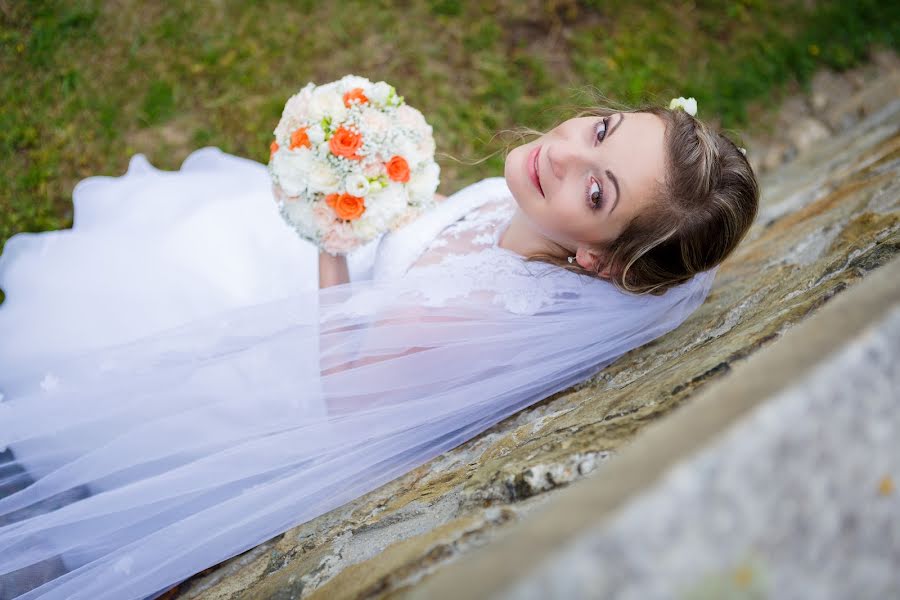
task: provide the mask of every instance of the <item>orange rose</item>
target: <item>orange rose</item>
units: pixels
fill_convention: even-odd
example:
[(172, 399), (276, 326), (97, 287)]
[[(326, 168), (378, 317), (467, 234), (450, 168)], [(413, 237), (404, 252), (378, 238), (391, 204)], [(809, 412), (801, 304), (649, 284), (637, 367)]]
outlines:
[(359, 160), (362, 158), (355, 153), (362, 146), (363, 140), (361, 134), (343, 127), (339, 127), (334, 133), (329, 141), (329, 147), (334, 155), (354, 160)]
[(326, 196), (325, 200), (328, 205), (332, 207), (339, 218), (345, 220), (353, 220), (358, 218), (365, 212), (364, 198), (345, 193), (339, 194), (333, 193)]
[(276, 153), (279, 148), (278, 142), (273, 140), (270, 145), (270, 159)]
[(364, 104), (368, 102), (368, 99), (365, 95), (362, 88), (354, 88), (346, 92), (343, 96), (343, 101), (346, 107), (350, 109), (352, 100), (358, 100), (360, 104)]
[(312, 147), (307, 134), (307, 127), (300, 127), (291, 134), (290, 143), (289, 148), (293, 150), (298, 147)]
[(390, 179), (402, 183), (407, 182), (410, 178), (410, 173), (408, 163), (404, 158), (398, 155), (394, 155), (386, 165), (387, 173)]

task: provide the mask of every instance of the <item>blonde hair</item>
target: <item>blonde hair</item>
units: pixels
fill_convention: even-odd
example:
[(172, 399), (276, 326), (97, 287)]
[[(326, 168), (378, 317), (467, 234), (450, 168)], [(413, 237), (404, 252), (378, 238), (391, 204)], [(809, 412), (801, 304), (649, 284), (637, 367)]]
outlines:
[[(605, 279), (600, 273), (608, 265), (610, 273), (609, 281), (625, 293), (662, 295), (670, 288), (720, 264), (735, 250), (756, 218), (759, 199), (759, 189), (756, 177), (749, 162), (733, 141), (683, 110), (647, 104), (636, 107), (615, 108), (607, 104), (597, 104), (579, 112), (574, 116), (606, 116), (619, 112), (642, 112), (658, 115), (665, 123), (666, 176), (650, 200), (649, 208), (634, 216), (617, 239), (599, 248), (607, 253), (608, 263), (600, 265), (595, 273), (551, 254), (538, 254), (527, 257), (527, 261), (543, 261), (572, 271)], [(545, 133), (526, 127), (508, 130), (520, 137)]]

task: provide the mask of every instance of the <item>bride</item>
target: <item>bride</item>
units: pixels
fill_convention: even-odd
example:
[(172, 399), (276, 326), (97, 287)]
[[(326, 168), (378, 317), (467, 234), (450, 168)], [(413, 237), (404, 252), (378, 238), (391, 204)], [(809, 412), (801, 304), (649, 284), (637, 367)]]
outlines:
[(0, 317), (0, 598), (153, 598), (196, 573), (380, 486), (543, 398), (587, 379), (627, 352), (676, 328), (705, 300), (719, 264), (735, 250), (756, 216), (759, 191), (754, 174), (741, 149), (684, 109), (648, 106), (624, 111), (601, 107), (575, 116), (507, 153), (503, 176), (486, 178), (445, 198), (431, 212), (343, 257), (321, 254), (280, 220), (265, 165), (211, 148), (196, 150), (176, 172), (160, 171), (136, 154), (123, 177), (90, 176), (75, 187), (73, 229), (13, 235), (0, 257), (0, 283), (6, 295)]

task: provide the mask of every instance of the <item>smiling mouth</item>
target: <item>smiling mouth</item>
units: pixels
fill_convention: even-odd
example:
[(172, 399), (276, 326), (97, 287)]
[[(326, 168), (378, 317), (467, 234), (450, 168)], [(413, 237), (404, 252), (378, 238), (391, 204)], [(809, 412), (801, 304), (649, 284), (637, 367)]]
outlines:
[(536, 187), (542, 196), (544, 198), (544, 194), (540, 180), (538, 164), (539, 164), (538, 158), (539, 158), (541, 147), (538, 147), (533, 154), (532, 165), (532, 169), (530, 174), (533, 182)]

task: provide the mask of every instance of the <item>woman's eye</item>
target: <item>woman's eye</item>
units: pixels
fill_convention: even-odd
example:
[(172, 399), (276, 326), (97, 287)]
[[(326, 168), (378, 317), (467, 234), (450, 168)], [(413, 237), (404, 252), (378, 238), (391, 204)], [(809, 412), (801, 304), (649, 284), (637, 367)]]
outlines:
[(594, 210), (600, 209), (603, 204), (603, 191), (600, 183), (592, 178), (588, 190), (588, 200), (590, 208)]
[(595, 137), (599, 137), (598, 141), (603, 141), (606, 135), (607, 125), (609, 117), (607, 117), (599, 121), (595, 126)]
[[(593, 211), (601, 208), (603, 204), (603, 191), (600, 183), (592, 177), (589, 182), (587, 191), (588, 205)], [(602, 141), (605, 139), (609, 117), (606, 117), (596, 123), (595, 128), (595, 140)]]

